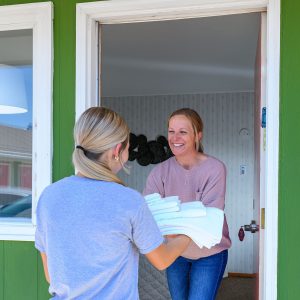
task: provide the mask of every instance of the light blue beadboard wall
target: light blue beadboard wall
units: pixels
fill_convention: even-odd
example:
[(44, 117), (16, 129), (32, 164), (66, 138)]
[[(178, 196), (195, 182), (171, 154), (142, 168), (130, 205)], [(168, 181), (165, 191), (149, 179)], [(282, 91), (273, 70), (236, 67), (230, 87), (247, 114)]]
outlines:
[[(227, 174), (226, 213), (233, 243), (230, 255), (227, 271), (232, 272), (252, 273), (253, 242), (251, 234), (247, 234), (243, 242), (238, 241), (237, 234), (240, 226), (248, 223), (252, 220), (253, 212), (253, 172), (254, 146), (253, 142), (254, 98), (253, 92), (236, 92), (234, 93), (223, 93), (175, 95), (133, 96), (106, 98), (102, 98), (101, 104), (115, 110), (124, 117), (133, 133), (138, 134), (145, 134), (149, 140), (155, 139), (158, 135), (167, 135), (167, 119), (171, 112), (182, 107), (189, 107), (198, 111), (204, 121), (204, 134), (203, 143), (205, 152), (218, 158), (226, 164)], [(154, 165), (143, 167), (131, 161), (131, 175), (122, 174), (122, 179), (130, 186), (142, 192), (148, 174)], [(240, 175), (240, 165), (246, 166), (246, 175)], [(238, 134), (242, 128), (247, 128), (249, 135)]]

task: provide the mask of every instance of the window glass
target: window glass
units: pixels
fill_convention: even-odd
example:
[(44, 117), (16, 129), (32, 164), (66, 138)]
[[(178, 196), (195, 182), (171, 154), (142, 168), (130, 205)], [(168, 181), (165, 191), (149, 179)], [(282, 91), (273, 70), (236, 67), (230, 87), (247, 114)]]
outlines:
[(0, 218), (5, 218), (9, 217), (18, 218), (31, 218), (32, 195), (32, 58), (33, 34), (31, 29), (21, 30), (0, 31)]

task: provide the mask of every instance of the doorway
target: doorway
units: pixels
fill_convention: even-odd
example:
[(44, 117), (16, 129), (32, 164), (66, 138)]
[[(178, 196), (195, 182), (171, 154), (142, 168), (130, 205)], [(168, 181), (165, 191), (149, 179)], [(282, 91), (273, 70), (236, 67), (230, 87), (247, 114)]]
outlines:
[[(226, 214), (232, 241), (226, 274), (252, 277), (256, 272), (254, 262), (258, 248), (253, 246), (253, 234), (247, 232), (242, 243), (237, 235), (241, 226), (254, 219), (253, 211), (254, 183), (254, 141), (255, 63), (260, 27), (260, 13), (247, 14), (155, 22), (100, 25), (99, 32), (101, 36), (101, 56), (100, 60), (101, 85), (99, 89), (101, 104), (118, 112), (124, 117), (133, 133), (137, 135), (145, 135), (149, 141), (154, 140), (160, 135), (167, 136), (166, 122), (169, 115), (178, 108), (187, 107), (195, 109), (201, 116), (204, 122), (204, 134), (203, 143), (205, 153), (216, 157), (225, 163), (227, 170)], [(140, 297), (145, 300), (143, 293), (154, 293), (152, 298), (156, 300), (155, 293), (165, 291), (165, 283), (164, 279), (157, 280), (158, 272), (142, 262), (143, 266), (140, 270)], [(148, 174), (155, 165), (151, 164), (144, 166), (134, 159), (131, 163), (131, 176), (121, 175), (127, 185), (142, 192)], [(158, 285), (156, 290), (149, 289), (154, 282)], [(151, 282), (149, 272), (153, 274)]]
[(196, 1), (189, 0), (183, 4), (176, 0), (166, 3), (159, 1), (154, 3), (145, 1), (141, 3), (134, 1), (111, 1), (103, 3), (89, 3), (77, 5), (76, 62), (76, 117), (86, 108), (97, 104), (98, 87), (97, 82), (97, 61), (98, 24), (113, 24), (182, 19), (235, 14), (268, 11), (267, 25), (268, 29), (268, 37), (267, 50), (268, 56), (266, 105), (268, 106), (268, 124), (266, 132), (268, 139), (266, 147), (266, 221), (268, 225), (265, 230), (265, 239), (264, 260), (262, 268), (263, 275), (269, 279), (264, 285), (264, 290), (259, 299), (276, 299), (277, 266), (276, 262), (277, 256), (277, 205), (278, 194), (277, 190), (278, 184), (278, 136), (279, 70), (279, 19), (280, 8), (278, 0), (260, 0), (255, 2), (251, 1), (232, 1), (228, 0), (216, 1), (208, 1), (204, 0)]

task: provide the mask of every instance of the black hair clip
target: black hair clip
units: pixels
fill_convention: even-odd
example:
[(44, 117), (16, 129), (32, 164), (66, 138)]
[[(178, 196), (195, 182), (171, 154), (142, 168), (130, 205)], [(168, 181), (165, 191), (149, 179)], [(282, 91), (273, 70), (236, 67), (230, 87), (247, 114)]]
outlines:
[(77, 149), (81, 149), (82, 151), (86, 152), (86, 151), (82, 146), (78, 145), (76, 147)]
[(88, 158), (92, 160), (98, 160), (99, 156), (100, 156), (100, 154), (91, 152), (83, 148), (82, 146), (78, 145), (76, 147), (77, 149), (81, 149), (84, 153), (84, 155)]

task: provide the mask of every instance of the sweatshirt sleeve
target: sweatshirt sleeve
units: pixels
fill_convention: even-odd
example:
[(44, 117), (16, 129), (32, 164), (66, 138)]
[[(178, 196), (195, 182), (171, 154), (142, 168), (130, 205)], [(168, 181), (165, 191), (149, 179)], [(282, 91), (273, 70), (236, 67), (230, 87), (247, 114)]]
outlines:
[(164, 192), (164, 187), (161, 170), (160, 171), (160, 166), (157, 166), (151, 171), (147, 179), (145, 189), (144, 187), (143, 195), (146, 195), (154, 193), (158, 193), (162, 196), (160, 197), (165, 197)]
[(226, 169), (224, 164), (223, 163), (219, 163), (216, 167), (217, 168), (213, 168), (213, 172), (211, 176), (209, 178), (205, 187), (203, 191), (202, 197), (201, 199), (204, 205), (210, 207), (215, 207), (224, 210), (225, 204), (226, 181)]

